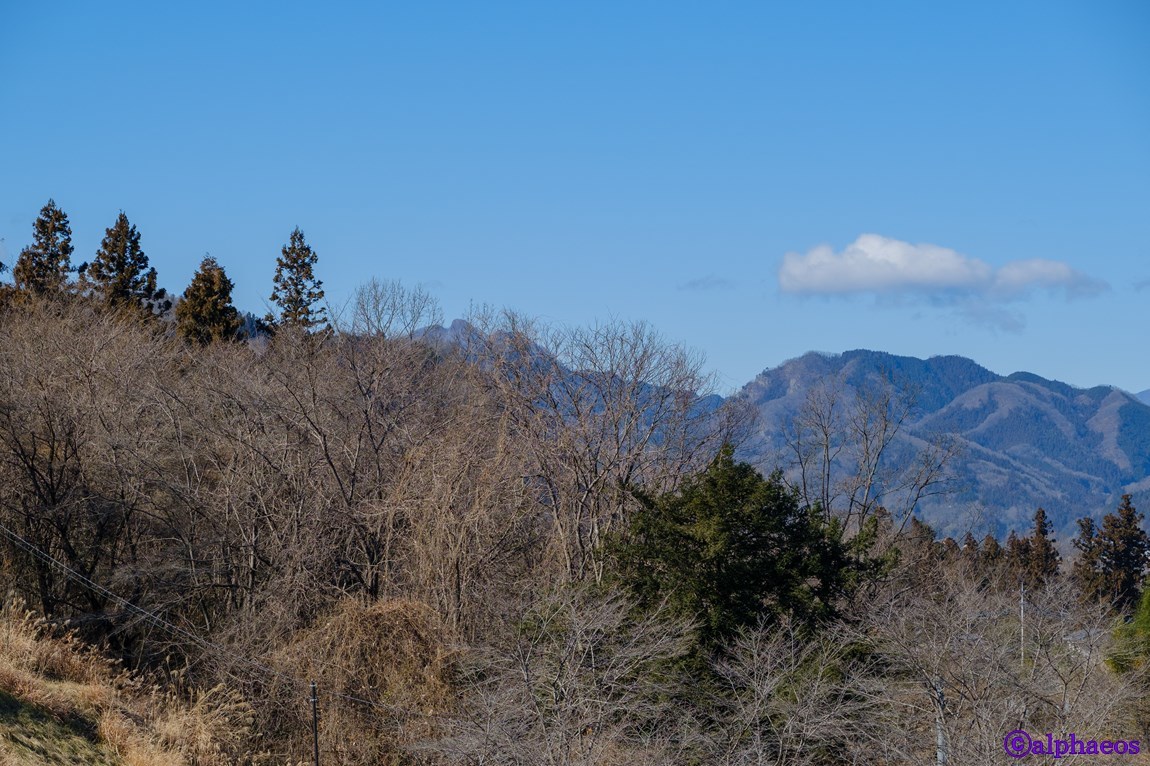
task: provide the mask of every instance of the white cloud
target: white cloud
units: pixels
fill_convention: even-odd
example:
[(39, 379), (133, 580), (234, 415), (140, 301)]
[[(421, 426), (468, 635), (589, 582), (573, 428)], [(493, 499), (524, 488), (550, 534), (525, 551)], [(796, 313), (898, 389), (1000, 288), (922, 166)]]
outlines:
[(916, 245), (872, 234), (864, 234), (838, 254), (826, 245), (811, 249), (807, 254), (787, 253), (779, 273), (780, 285), (784, 291), (798, 293), (842, 294), (864, 292), (882, 292), (906, 290), (970, 288), (985, 282), (992, 275), (992, 269), (982, 261), (968, 258), (952, 250), (934, 245)]
[(1043, 259), (1028, 259), (1007, 263), (995, 273), (992, 290), (996, 295), (1007, 298), (1023, 295), (1036, 287), (1051, 290), (1064, 289), (1068, 298), (1086, 297), (1100, 293), (1107, 289), (1106, 284), (1072, 269), (1069, 265), (1062, 262)]
[(1063, 262), (1044, 259), (1029, 259), (1010, 262), (997, 269), (983, 261), (937, 245), (908, 243), (874, 234), (863, 234), (839, 253), (826, 246), (816, 247), (805, 254), (789, 253), (785, 255), (778, 276), (781, 289), (788, 293), (822, 295), (876, 294), (905, 294), (958, 301), (966, 297), (978, 297), (993, 301), (1008, 301), (1022, 298), (1036, 289), (1064, 292), (1067, 298), (1090, 297), (1109, 288), (1106, 284), (1075, 270)]

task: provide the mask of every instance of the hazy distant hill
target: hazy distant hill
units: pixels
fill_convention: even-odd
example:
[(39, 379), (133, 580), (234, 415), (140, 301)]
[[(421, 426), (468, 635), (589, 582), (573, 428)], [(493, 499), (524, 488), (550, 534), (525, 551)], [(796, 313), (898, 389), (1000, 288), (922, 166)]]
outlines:
[(763, 372), (741, 390), (762, 414), (757, 436), (742, 455), (766, 468), (787, 464), (780, 425), (800, 410), (811, 386), (823, 381), (840, 381), (848, 389), (883, 378), (918, 390), (916, 414), (907, 425), (897, 452), (908, 456), (932, 433), (952, 433), (964, 449), (953, 465), (957, 491), (943, 499), (924, 502), (921, 515), (942, 532), (961, 535), (968, 527), (977, 533), (1003, 534), (1009, 527), (1026, 528), (1037, 506), (1047, 509), (1064, 541), (1075, 531), (1074, 519), (1084, 515), (1098, 516), (1115, 508), (1122, 493), (1130, 491), (1145, 512), (1150, 506), (1150, 406), (1131, 395), (1110, 386), (1079, 389), (1026, 372), (1000, 377), (966, 358), (951, 356), (918, 359), (859, 349), (836, 355), (810, 353)]
[(1150, 404), (1150, 389), (1148, 389), (1136, 394), (1136, 397), (1145, 403)]

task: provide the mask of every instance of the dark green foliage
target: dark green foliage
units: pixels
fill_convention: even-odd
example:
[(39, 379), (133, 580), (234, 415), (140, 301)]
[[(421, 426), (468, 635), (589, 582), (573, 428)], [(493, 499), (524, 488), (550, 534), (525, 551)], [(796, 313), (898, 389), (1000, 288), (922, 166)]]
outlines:
[(182, 300), (176, 307), (177, 333), (187, 340), (205, 345), (212, 342), (236, 339), (241, 323), (239, 313), (231, 303), (231, 295), (234, 285), (214, 258), (205, 256), (185, 293)]
[(162, 313), (170, 309), (171, 303), (166, 299), (164, 290), (156, 288), (156, 270), (149, 267), (149, 260), (140, 245), (140, 236), (135, 226), (131, 224), (122, 211), (113, 226), (108, 228), (94, 259), (86, 268), (83, 276), (108, 308), (115, 311), (140, 311), (150, 314), (157, 310)]
[(1081, 553), (1074, 567), (1074, 577), (1086, 598), (1106, 598), (1119, 610), (1129, 610), (1140, 598), (1141, 586), (1150, 558), (1150, 539), (1142, 526), (1143, 517), (1132, 505), (1130, 495), (1124, 495), (1117, 512), (1104, 516), (1101, 530), (1096, 531), (1090, 519), (1080, 519), (1079, 524), (1080, 533), (1073, 543)]
[(279, 318), (269, 314), (268, 323), (309, 331), (326, 323), (326, 310), (318, 304), (325, 297), (321, 281), (315, 278), (313, 270), (318, 257), (305, 240), (303, 232), (298, 227), (293, 230), (288, 244), (282, 248), (282, 255), (278, 257), (271, 302), (279, 307)]
[(734, 462), (732, 447), (726, 446), (703, 473), (686, 481), (680, 492), (653, 498), (640, 496), (642, 507), (634, 516), (627, 534), (613, 542), (617, 577), (631, 588), (641, 607), (652, 608), (665, 601), (678, 613), (699, 621), (699, 646), (713, 650), (744, 628), (786, 613), (806, 622), (832, 613), (835, 601), (843, 589), (849, 557), (836, 536), (820, 520), (820, 514), (801, 508), (796, 494), (787, 487), (778, 473), (765, 479), (748, 464)]
[(13, 278), (17, 288), (35, 295), (45, 295), (60, 291), (64, 286), (71, 270), (72, 234), (67, 215), (50, 199), (42, 209), (34, 224), (33, 243), (22, 250), (13, 269)]

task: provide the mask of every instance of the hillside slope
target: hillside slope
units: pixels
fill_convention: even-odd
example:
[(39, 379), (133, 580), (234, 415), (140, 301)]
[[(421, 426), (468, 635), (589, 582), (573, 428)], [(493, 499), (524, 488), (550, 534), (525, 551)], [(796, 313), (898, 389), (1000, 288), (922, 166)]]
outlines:
[(0, 763), (4, 766), (185, 766), (189, 764), (213, 766), (243, 762), (241, 744), (247, 733), (247, 706), (221, 690), (197, 694), (190, 703), (121, 672), (99, 654), (70, 638), (51, 637), (39, 623), (10, 603), (0, 609)]

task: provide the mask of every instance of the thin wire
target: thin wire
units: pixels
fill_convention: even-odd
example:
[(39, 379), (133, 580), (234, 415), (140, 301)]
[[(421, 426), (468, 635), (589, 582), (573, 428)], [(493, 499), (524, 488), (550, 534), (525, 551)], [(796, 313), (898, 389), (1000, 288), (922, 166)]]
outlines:
[[(310, 682), (277, 670), (258, 661), (238, 654), (216, 643), (212, 642), (169, 622), (156, 614), (127, 600), (56, 559), (1, 523), (0, 532), (20, 548), (61, 571), (66, 575), (138, 615), (154, 626), (188, 639), (202, 648), (260, 671), (310, 689)], [(412, 712), (393, 706), (339, 692), (321, 691), (321, 695), (336, 699), (342, 699), (386, 711), (397, 716), (411, 716)], [(415, 712), (414, 715), (430, 718), (442, 718), (437, 715)], [(320, 661), (320, 665), (331, 665)]]

